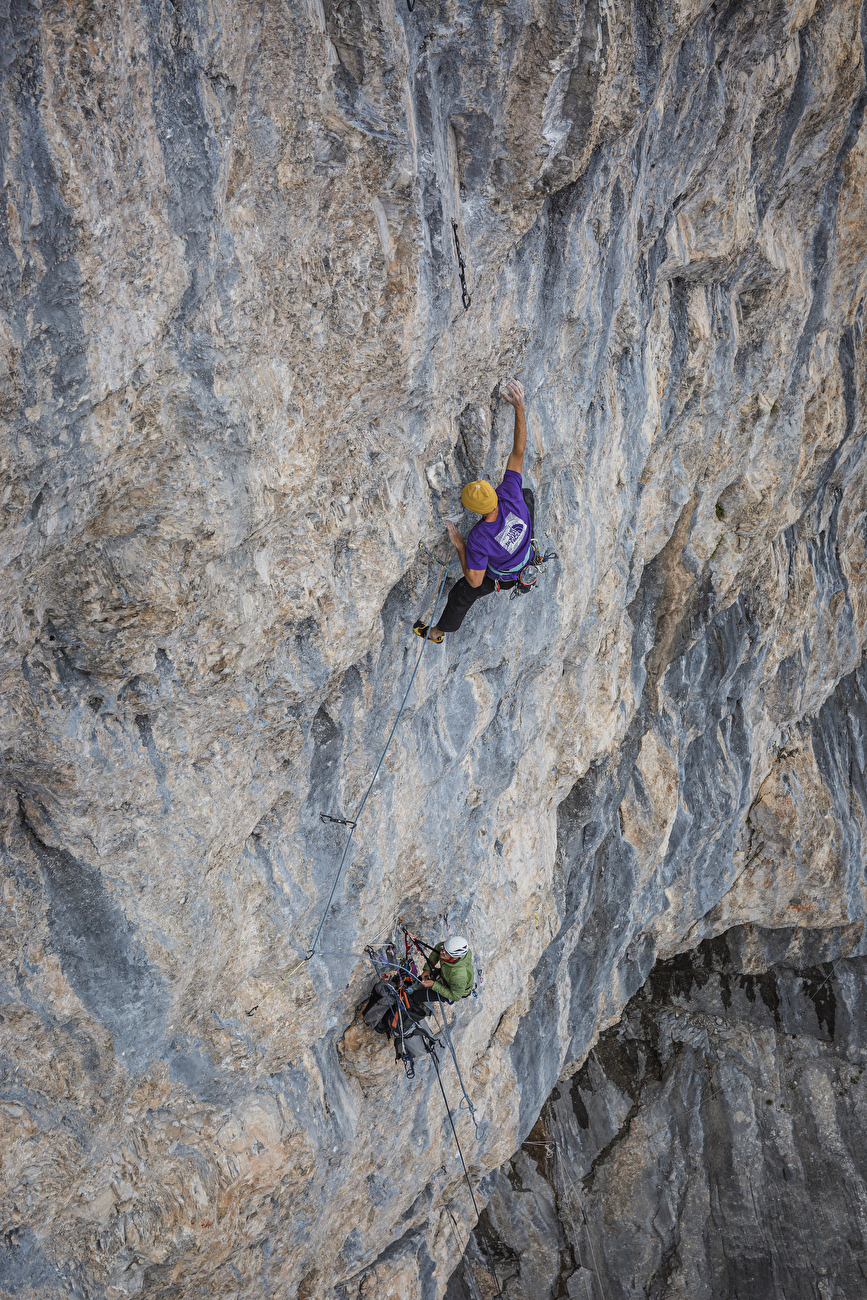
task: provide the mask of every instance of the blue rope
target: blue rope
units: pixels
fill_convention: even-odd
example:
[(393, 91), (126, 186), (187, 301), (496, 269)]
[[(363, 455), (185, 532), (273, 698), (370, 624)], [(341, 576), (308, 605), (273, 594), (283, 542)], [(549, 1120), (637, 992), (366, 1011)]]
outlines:
[(318, 942), (341, 876), (356, 827), (358, 821), (369, 797), (407, 702), (411, 689), (434, 623), (438, 604), (444, 588), (445, 582), (452, 565), (444, 566), (444, 571), (433, 609), (433, 614), (422, 644), (416, 663), (393, 725), (372, 777), (354, 817), (333, 884), (310, 950), (306, 960), (310, 960), (315, 955)]
[[(358, 821), (369, 797), (405, 707), (435, 620), (437, 609), (449, 571), (453, 567), (454, 561), (448, 564), (432, 556), (444, 569), (443, 575), (434, 604), (431, 623), (428, 627), (406, 690), (393, 725), (372, 777), (354, 818), (347, 820), (350, 830), (330, 893), (311, 947), (300, 963), (290, 971), (287, 976), (265, 994), (261, 1001), (245, 1012), (251, 1017), (267, 999), (316, 954), (318, 942), (341, 876)], [(430, 555), (426, 548), (420, 546), (421, 550)]]
[[(441, 994), (436, 993), (438, 1007), (437, 1016), (437, 1025), (439, 1029), (439, 1018), (441, 1014), (444, 1029), (444, 1033), (450, 1053), (454, 1063), (465, 1102), (477, 1134), (479, 1126), (476, 1118), (473, 1104), (466, 1091), (453, 1044), (447, 1019), (442, 1001)], [(464, 1110), (464, 1103), (462, 1102), (460, 1108)]]
[[(431, 1054), (439, 1086), (441, 1092), (465, 1179), (476, 1215), (477, 1223), (480, 1219), (480, 1213), (473, 1190), (447, 1097), (443, 1084), (438, 1061), (434, 1052)], [(495, 1285), (497, 1297), (503, 1300), (503, 1296), (494, 1264), (483, 1232), (477, 1240), (486, 1258), (487, 1264)]]

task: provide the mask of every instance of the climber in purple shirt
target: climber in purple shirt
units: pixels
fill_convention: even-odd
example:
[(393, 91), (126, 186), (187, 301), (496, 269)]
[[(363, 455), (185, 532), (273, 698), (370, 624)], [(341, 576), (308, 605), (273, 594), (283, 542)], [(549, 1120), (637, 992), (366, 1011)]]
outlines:
[[(461, 499), (465, 508), (483, 517), (470, 531), (465, 544), (456, 526), (447, 520), (448, 534), (458, 554), (464, 575), (451, 589), (445, 608), (436, 625), (430, 629), (429, 640), (440, 643), (445, 633), (458, 630), (468, 610), (475, 601), (497, 589), (514, 586), (521, 571), (533, 558), (532, 534), (533, 530), (534, 498), (532, 491), (522, 487), (522, 472), (527, 436), (523, 385), (511, 379), (503, 391), (503, 396), (513, 406), (515, 413), (513, 448), (508, 458), (503, 481), (496, 489), (485, 480), (474, 481), (463, 488)], [(424, 639), (429, 626), (417, 620), (412, 630)]]

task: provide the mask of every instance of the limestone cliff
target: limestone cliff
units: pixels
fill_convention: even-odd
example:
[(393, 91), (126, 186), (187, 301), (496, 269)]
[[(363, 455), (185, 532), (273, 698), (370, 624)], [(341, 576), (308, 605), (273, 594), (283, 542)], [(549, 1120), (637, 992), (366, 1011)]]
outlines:
[[(688, 953), (659, 963), (616, 1027), (605, 1032), (579, 1072), (556, 1087), (522, 1150), (494, 1180), (490, 1199), (477, 1232), (495, 1261), (508, 1300), (658, 1297), (833, 1297), (846, 1300), (864, 1295), (867, 1255), (864, 1213), (867, 1167), (864, 1119), (867, 1044), (864, 947), (838, 931), (760, 930), (738, 927)], [(450, 1281), (446, 1300), (471, 1300), (485, 1276), (485, 1257), (474, 1239), (465, 1261)]]
[[(481, 1125), (454, 1111), (480, 1200), (559, 1087), (661, 962), (739, 926), (827, 931), (852, 937), (864, 927), (865, 351), (862, 328), (867, 269), (864, 14), (849, 0), (643, 3), (399, 1), (11, 0), (3, 12), (0, 245), (3, 454), (3, 991), (0, 1289), (21, 1297), (442, 1297), (474, 1221), (431, 1071), (407, 1084), (387, 1046), (355, 1019), (370, 976), (361, 952), (402, 914), (433, 940), (449, 925), (467, 932), (485, 974), (482, 1009), (455, 1015), (456, 1049)], [(441, 527), (467, 477), (500, 474), (512, 424), (496, 385), (516, 373), (530, 394), (528, 467), (540, 528), (561, 554), (531, 597), (482, 601), (444, 647), (427, 650), (326, 920), (319, 953), (250, 1017), (244, 1013), (302, 959), (322, 918), (347, 830), (318, 815), (351, 816), (367, 786), (417, 657), (411, 622), (431, 607), (440, 572), (417, 542), (446, 554)], [(463, 311), (453, 229), (466, 256), (471, 307)]]

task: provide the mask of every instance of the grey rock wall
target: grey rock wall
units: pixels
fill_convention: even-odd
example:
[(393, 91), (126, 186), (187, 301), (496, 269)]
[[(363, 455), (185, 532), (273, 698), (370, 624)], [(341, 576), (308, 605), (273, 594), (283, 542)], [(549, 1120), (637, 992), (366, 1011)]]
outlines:
[[(505, 1296), (518, 1300), (554, 1297), (721, 1297), (743, 1300), (771, 1297), (861, 1297), (867, 1275), (864, 1203), (867, 1172), (864, 1083), (867, 1043), (864, 939), (849, 932), (762, 931), (747, 926), (656, 965), (616, 1027), (604, 1033), (580, 1070), (555, 1088), (525, 1146), (493, 1180), (490, 1199), (476, 1233), (495, 1260)], [(446, 1291), (450, 1300), (487, 1293), (484, 1257), (476, 1240)]]
[[(28, 1300), (67, 1296), (442, 1296), (475, 1220), (429, 1069), (411, 1087), (356, 1016), (370, 977), (361, 952), (402, 914), (430, 938), (465, 929), (486, 975), (481, 1007), (455, 1015), (455, 1046), (480, 1127), (450, 1098), (479, 1199), (534, 1123), (550, 1091), (618, 1017), (656, 963), (742, 924), (836, 931), (863, 924), (864, 366), (864, 12), (855, 2), (469, 5), (203, 0), (13, 2), (2, 11), (0, 268), (3, 473), (2, 1163), (0, 1289)], [(417, 542), (445, 554), (441, 526), (469, 475), (499, 475), (512, 431), (496, 385), (514, 373), (530, 394), (527, 475), (560, 560), (526, 602), (484, 601), (443, 649), (428, 648), (355, 838), (314, 959), (262, 1001), (304, 957), (323, 917), (347, 831), (318, 815), (352, 816), (369, 782), (417, 659), (412, 620), (431, 609), (441, 573)], [(472, 308), (462, 310), (451, 222), (467, 255)]]

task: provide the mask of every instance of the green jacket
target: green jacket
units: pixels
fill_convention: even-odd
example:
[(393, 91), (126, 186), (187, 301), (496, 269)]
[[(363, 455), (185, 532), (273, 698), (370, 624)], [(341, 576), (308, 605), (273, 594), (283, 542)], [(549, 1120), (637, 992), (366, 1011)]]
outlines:
[[(474, 972), (472, 962), (472, 953), (469, 949), (466, 954), (455, 962), (442, 961), (440, 967), (440, 979), (435, 979), (429, 993), (438, 993), (442, 998), (451, 1002), (458, 1000), (471, 991), (474, 985)], [(437, 963), (445, 941), (440, 941), (433, 949), (424, 967), (424, 973), (433, 974), (431, 967)]]

